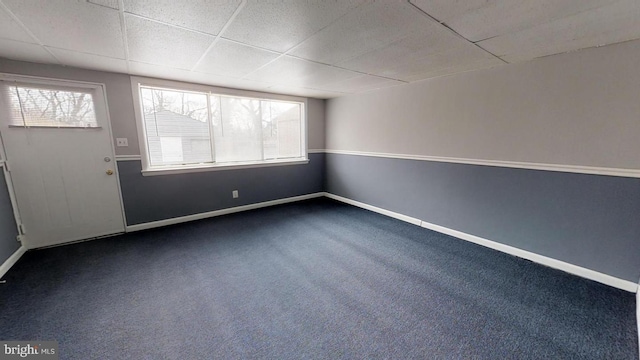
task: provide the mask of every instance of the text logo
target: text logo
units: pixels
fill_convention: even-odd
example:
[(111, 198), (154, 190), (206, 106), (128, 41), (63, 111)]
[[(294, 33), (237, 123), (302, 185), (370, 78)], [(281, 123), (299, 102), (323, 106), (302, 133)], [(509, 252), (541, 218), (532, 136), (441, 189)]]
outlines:
[(58, 343), (55, 341), (0, 341), (0, 360), (21, 359), (40, 359), (55, 360), (59, 359), (58, 348)]

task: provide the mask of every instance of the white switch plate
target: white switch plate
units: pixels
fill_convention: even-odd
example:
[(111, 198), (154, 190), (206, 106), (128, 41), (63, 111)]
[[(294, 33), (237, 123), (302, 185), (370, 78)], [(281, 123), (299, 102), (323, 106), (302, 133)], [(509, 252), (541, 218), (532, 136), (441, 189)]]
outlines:
[(238, 198), (239, 196), (238, 190), (233, 190), (232, 193), (233, 198)]
[(117, 147), (128, 147), (128, 138), (116, 138), (116, 143)]

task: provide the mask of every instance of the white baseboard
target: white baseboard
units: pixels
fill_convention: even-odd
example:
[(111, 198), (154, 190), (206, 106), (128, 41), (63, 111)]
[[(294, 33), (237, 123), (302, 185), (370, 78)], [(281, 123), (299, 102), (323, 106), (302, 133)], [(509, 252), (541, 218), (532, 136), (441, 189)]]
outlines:
[(353, 200), (339, 196), (329, 193), (325, 193), (326, 197), (356, 206), (365, 209), (385, 215), (394, 218), (413, 224), (419, 226), (421, 225), (421, 220), (419, 219), (408, 216), (391, 211), (370, 205)]
[(10, 269), (22, 256), (26, 251), (26, 249), (24, 246), (20, 246), (2, 265), (0, 265), (0, 278), (2, 278)]
[(557, 269), (585, 278), (592, 280), (617, 288), (631, 292), (638, 293), (639, 285), (635, 283), (575, 265), (531, 252), (462, 232), (444, 227), (391, 211), (357, 201), (332, 194), (326, 193), (327, 197), (388, 216), (441, 233), (445, 234), (483, 246), (525, 259), (553, 268)]
[(218, 210), (202, 213), (180, 217), (133, 225), (126, 226), (126, 232), (131, 232), (154, 228), (164, 226), (203, 219), (218, 216), (239, 212), (261, 208), (276, 205), (288, 203), (320, 197), (324, 197), (325, 193), (321, 192), (316, 193), (292, 197), (257, 203)]

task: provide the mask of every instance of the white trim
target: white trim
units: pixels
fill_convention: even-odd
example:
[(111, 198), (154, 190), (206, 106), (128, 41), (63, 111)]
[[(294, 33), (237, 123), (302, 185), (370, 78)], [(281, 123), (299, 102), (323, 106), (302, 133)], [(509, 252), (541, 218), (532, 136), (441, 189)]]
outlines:
[(10, 270), (12, 266), (16, 264), (17, 262), (27, 250), (24, 246), (20, 246), (1, 266), (0, 264), (0, 278), (1, 278)]
[(374, 206), (364, 203), (329, 193), (325, 193), (326, 197), (359, 207), (368, 210), (378, 213), (410, 223), (414, 225), (420, 226), (422, 220), (408, 216)]
[(138, 82), (144, 86), (163, 88), (170, 90), (178, 90), (196, 92), (211, 92), (217, 94), (229, 96), (236, 96), (267, 100), (278, 100), (292, 102), (306, 102), (308, 98), (301, 96), (285, 95), (253, 90), (247, 90), (223, 87), (219, 86), (194, 83), (190, 82), (178, 81), (131, 75), (132, 86), (138, 87)]
[(126, 232), (131, 232), (171, 225), (197, 220), (229, 214), (266, 207), (276, 205), (288, 203), (321, 197), (326, 194), (322, 192), (286, 198), (251, 204), (229, 208), (191, 215), (174, 218), (139, 224), (126, 226)]
[(309, 149), (308, 148), (307, 153), (324, 153), (327, 151), (324, 149)]
[(185, 165), (177, 167), (150, 168), (142, 170), (142, 176), (151, 176), (177, 174), (214, 171), (233, 170), (267, 167), (295, 165), (308, 164), (310, 160), (297, 158), (293, 160), (283, 160), (269, 161), (253, 162), (233, 163), (215, 164), (217, 163), (205, 164), (198, 164), (193, 166)]
[[(106, 89), (106, 85), (103, 83), (99, 84), (100, 91), (102, 94), (104, 103), (102, 104), (104, 107), (104, 113), (106, 117), (105, 122), (105, 126), (108, 131), (109, 135), (110, 148), (111, 152), (110, 156), (114, 159), (116, 158), (116, 152), (113, 139), (114, 139), (113, 134), (109, 106)], [(116, 161), (114, 161), (112, 166), (116, 177), (116, 182), (122, 218), (122, 223), (119, 231), (124, 232), (126, 227), (127, 222), (123, 196), (122, 191), (120, 180), (119, 171)]]
[(116, 161), (141, 161), (142, 158), (141, 155), (116, 155), (115, 158)]
[(35, 84), (50, 86), (77, 88), (88, 89), (94, 89), (99, 86), (104, 86), (104, 84), (100, 83), (77, 80), (63, 79), (47, 77), (7, 73), (0, 73), (0, 80), (5, 81), (27, 83), (32, 85)]
[(348, 155), (364, 156), (388, 158), (427, 161), (465, 164), (500, 167), (528, 169), (587, 174), (625, 177), (640, 178), (640, 169), (613, 168), (555, 164), (493, 160), (446, 157), (418, 155), (385, 153), (356, 151), (338, 150), (334, 150), (324, 149), (325, 153)]
[(592, 270), (575, 265), (514, 247), (448, 228), (423, 221), (422, 222), (422, 227), (448, 235), (496, 250), (541, 264), (552, 268), (557, 269), (588, 279), (592, 280), (614, 287), (631, 292), (638, 292), (638, 285), (632, 282), (618, 278)]
[(327, 192), (326, 196), (333, 199), (369, 210), (438, 232), (512, 255), (522, 258), (553, 268), (557, 269), (585, 278), (592, 280), (617, 288), (631, 292), (638, 292), (639, 285), (635, 283), (565, 262), (527, 251), (469, 234), (437, 225), (388, 210), (380, 208), (357, 201), (328, 193)]

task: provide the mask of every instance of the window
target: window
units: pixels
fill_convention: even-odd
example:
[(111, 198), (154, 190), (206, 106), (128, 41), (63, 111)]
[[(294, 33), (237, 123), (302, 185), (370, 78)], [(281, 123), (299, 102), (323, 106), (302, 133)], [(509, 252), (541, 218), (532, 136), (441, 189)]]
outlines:
[(133, 84), (139, 96), (138, 110), (139, 128), (143, 134), (143, 172), (171, 173), (183, 170), (224, 168), (242, 166), (258, 166), (306, 162), (304, 102), (280, 98), (269, 99), (232, 94), (218, 93), (201, 88), (188, 90), (138, 82), (134, 77)]
[(32, 85), (13, 85), (6, 88), (9, 97), (10, 111), (10, 127), (52, 127), (81, 128), (93, 128), (98, 127), (92, 94), (90, 90), (84, 89), (49, 88), (45, 85), (36, 87)]

